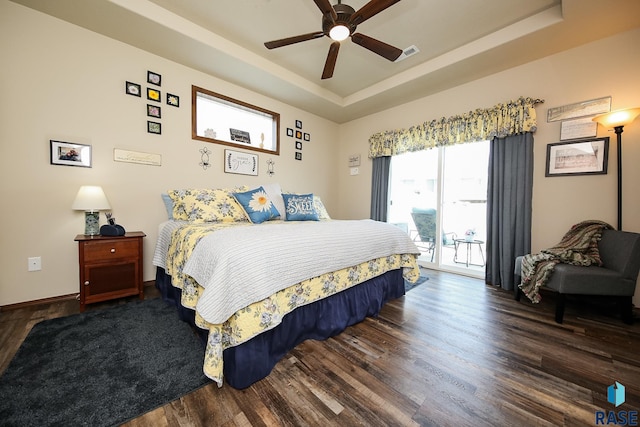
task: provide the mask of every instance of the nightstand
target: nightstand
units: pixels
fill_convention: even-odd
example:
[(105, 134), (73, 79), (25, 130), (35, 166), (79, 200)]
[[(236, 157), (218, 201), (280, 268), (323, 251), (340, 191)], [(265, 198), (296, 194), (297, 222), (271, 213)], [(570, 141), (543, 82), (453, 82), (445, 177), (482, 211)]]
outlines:
[(84, 312), (86, 304), (94, 303), (138, 294), (140, 299), (144, 299), (143, 288), (143, 270), (142, 266), (143, 254), (143, 239), (146, 235), (142, 232), (128, 232), (123, 236), (97, 236), (77, 235), (74, 240), (78, 242), (79, 255), (80, 297), (80, 311)]

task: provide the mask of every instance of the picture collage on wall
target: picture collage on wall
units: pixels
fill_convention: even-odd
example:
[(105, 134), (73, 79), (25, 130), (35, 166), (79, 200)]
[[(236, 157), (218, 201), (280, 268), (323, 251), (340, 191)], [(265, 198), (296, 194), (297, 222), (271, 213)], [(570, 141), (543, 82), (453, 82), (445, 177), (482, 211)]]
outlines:
[[(147, 122), (147, 133), (160, 135), (162, 132), (162, 125), (160, 121), (162, 117), (162, 91), (160, 91), (162, 76), (154, 71), (147, 71), (147, 83), (154, 86), (146, 86), (146, 99), (152, 103), (146, 103), (146, 115), (150, 118)], [(129, 95), (136, 96), (142, 98), (142, 88), (140, 84), (128, 81), (125, 82), (125, 93)], [(170, 93), (166, 93), (166, 105), (179, 108), (179, 96)]]
[(310, 133), (304, 133), (302, 127), (302, 121), (298, 120), (295, 120), (295, 129), (291, 128), (286, 128), (287, 136), (295, 138), (295, 160), (302, 160), (302, 153), (303, 141), (308, 142), (310, 141)]

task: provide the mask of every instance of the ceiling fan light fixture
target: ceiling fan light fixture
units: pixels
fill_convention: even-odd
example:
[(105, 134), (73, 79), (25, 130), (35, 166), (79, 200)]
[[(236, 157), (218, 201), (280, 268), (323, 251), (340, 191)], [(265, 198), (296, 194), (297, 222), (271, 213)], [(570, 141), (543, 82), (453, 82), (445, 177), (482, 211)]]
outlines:
[(336, 24), (329, 32), (329, 37), (335, 41), (342, 41), (349, 37), (350, 33), (350, 31), (348, 27), (344, 25), (340, 24)]
[(263, 43), (268, 50), (323, 37), (329, 37), (332, 41), (322, 74), (322, 79), (332, 78), (337, 58), (342, 41), (350, 37), (352, 42), (392, 62), (399, 58), (403, 51), (393, 46), (363, 34), (356, 32), (357, 26), (372, 17), (400, 1), (401, 0), (370, 0), (356, 12), (351, 6), (343, 4), (338, 0), (338, 4), (331, 5), (330, 0), (313, 0), (322, 14), (322, 31), (318, 31)]

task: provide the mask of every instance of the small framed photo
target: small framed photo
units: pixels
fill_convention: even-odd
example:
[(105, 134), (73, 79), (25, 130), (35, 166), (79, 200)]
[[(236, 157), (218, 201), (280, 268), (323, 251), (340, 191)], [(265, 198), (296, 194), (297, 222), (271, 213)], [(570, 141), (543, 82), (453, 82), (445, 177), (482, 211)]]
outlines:
[(50, 163), (56, 165), (87, 167), (92, 167), (91, 145), (89, 145), (50, 140)]
[(586, 175), (607, 174), (609, 137), (578, 140), (568, 142), (560, 142), (547, 145), (546, 168), (545, 177), (577, 175)]
[(147, 105), (147, 116), (157, 118), (161, 118), (161, 107), (156, 105), (148, 104)]
[(148, 133), (157, 134), (161, 134), (161, 123), (157, 122), (149, 121), (147, 121), (147, 129)]
[(147, 99), (152, 101), (161, 102), (161, 92), (158, 90), (150, 88), (147, 88)]
[(300, 131), (296, 131), (295, 134), (295, 138), (298, 139), (302, 139), (302, 132)]
[(302, 150), (302, 142), (300, 141), (296, 141), (295, 144), (295, 149), (298, 150)]
[(310, 134), (308, 133), (304, 133), (304, 141), (310, 141)]
[(292, 128), (287, 128), (286, 130), (286, 134), (288, 137), (292, 137), (294, 136), (294, 132)]
[(141, 86), (138, 84), (127, 81), (126, 80), (125, 89), (126, 94), (135, 96), (140, 97), (141, 97)]
[(166, 103), (171, 106), (178, 107), (179, 107), (179, 96), (168, 93), (167, 94)]
[(296, 152), (295, 155), (295, 159), (298, 160), (302, 160), (302, 153), (300, 152)]
[(302, 121), (298, 120), (295, 120), (295, 125), (296, 129), (302, 129)]
[(148, 70), (147, 75), (147, 82), (154, 85), (161, 86), (161, 75), (158, 74)]

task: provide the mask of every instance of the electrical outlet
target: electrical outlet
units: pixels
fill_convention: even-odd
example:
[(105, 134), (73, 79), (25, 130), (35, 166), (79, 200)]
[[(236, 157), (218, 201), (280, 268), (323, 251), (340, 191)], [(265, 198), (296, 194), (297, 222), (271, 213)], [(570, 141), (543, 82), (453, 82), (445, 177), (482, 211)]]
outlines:
[(359, 168), (357, 167), (351, 167), (350, 170), (350, 175), (355, 176), (353, 175), (358, 175), (359, 173)]
[(28, 260), (28, 271), (40, 271), (42, 268), (41, 261), (41, 257), (29, 257)]

